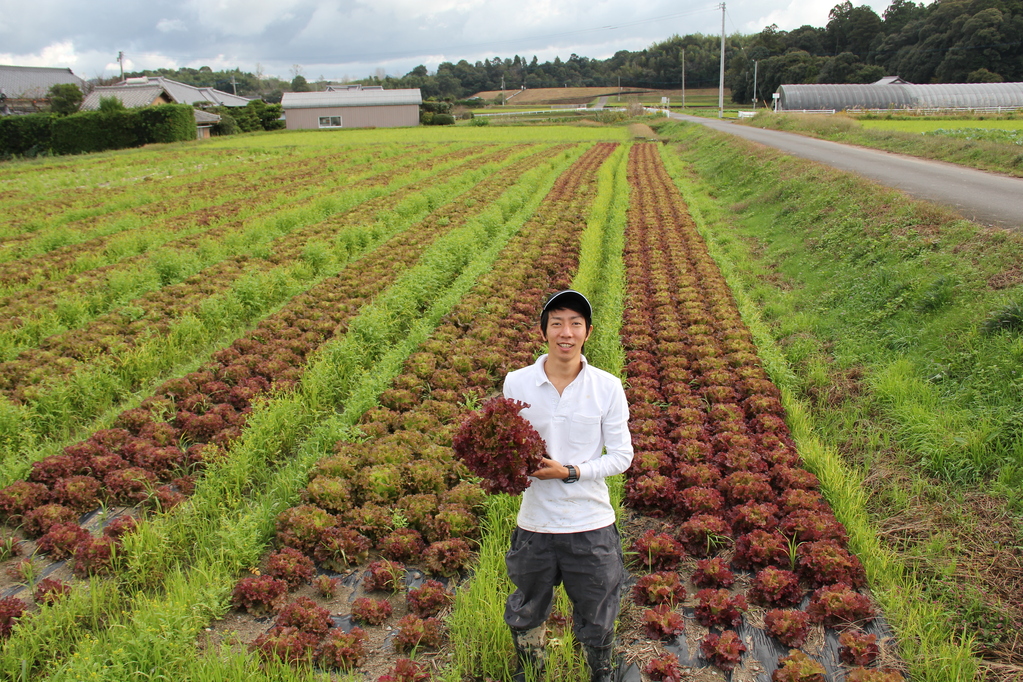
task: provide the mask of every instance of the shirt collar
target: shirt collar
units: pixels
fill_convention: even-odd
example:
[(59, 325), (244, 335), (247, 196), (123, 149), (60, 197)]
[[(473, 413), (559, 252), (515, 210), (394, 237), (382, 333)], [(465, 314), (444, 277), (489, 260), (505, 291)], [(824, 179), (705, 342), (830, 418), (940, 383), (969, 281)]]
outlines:
[[(536, 370), (536, 385), (539, 386), (545, 383), (551, 383), (543, 367), (548, 355), (549, 354), (543, 354), (538, 357), (533, 366)], [(580, 355), (583, 367), (580, 371), (580, 376), (585, 371), (588, 364), (588, 362), (585, 355)]]

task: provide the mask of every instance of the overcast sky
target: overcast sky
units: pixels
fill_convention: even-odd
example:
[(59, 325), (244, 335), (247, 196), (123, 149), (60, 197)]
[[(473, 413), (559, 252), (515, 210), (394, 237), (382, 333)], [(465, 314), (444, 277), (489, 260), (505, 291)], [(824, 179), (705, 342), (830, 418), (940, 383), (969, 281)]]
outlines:
[[(117, 53), (125, 52), (125, 70), (209, 66), (215, 70), (236, 68), (291, 80), (297, 65), (308, 80), (354, 78), (385, 74), (399, 76), (424, 63), (432, 72), (441, 61), (480, 60), (490, 57), (537, 56), (541, 62), (575, 55), (605, 59), (621, 49), (638, 50), (676, 34), (698, 33), (719, 34), (722, 26), (719, 5), (701, 0), (647, 0), (381, 0), (123, 0), (119, 3), (95, 3), (78, 0), (0, 0), (0, 64), (69, 67), (82, 78), (118, 75)], [(774, 22), (784, 31), (805, 24), (825, 26), (828, 12), (840, 0), (736, 0), (727, 2), (726, 32), (753, 33)], [(854, 0), (854, 5), (869, 4), (881, 15), (889, 2), (867, 3)]]

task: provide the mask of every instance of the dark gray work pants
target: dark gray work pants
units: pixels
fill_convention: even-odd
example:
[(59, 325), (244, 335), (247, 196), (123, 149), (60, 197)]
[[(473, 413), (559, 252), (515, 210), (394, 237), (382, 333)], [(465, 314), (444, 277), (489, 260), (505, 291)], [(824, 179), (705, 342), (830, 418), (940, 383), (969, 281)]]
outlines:
[(505, 621), (514, 630), (529, 630), (544, 624), (551, 612), (555, 586), (562, 582), (574, 608), (573, 616), (575, 636), (581, 643), (596, 647), (608, 646), (613, 642), (615, 621), (619, 612), (621, 587), (625, 576), (619, 534), (614, 524), (591, 531), (561, 534), (537, 533), (516, 528), (512, 535), (510, 548), (506, 555), (506, 563), (509, 576), (516, 589), (506, 600)]

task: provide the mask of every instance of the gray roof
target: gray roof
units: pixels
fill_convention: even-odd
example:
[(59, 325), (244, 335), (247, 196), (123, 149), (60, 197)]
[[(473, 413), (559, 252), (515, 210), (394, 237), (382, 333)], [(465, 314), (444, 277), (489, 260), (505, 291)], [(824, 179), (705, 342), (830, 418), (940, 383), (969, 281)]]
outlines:
[(919, 84), (912, 84), (884, 79), (878, 83), (866, 85), (849, 84), (845, 85), (823, 84), (786, 84), (779, 86), (780, 108), (786, 110), (819, 110), (913, 108), (968, 108), (1023, 107), (1023, 83)]
[(96, 110), (100, 109), (100, 99), (107, 97), (116, 97), (123, 103), (126, 108), (136, 108), (150, 106), (165, 90), (161, 85), (118, 85), (116, 86), (103, 86), (97, 87), (86, 97), (81, 106), (82, 111)]
[[(81, 107), (82, 111), (98, 110), (100, 106), (100, 99), (104, 97), (117, 96), (127, 108), (139, 108), (149, 106), (161, 93), (165, 93), (164, 88), (157, 84), (148, 85), (138, 84), (134, 85), (104, 86), (95, 88), (86, 98)], [(221, 119), (220, 115), (193, 108), (193, 114), (198, 126), (217, 124)]]
[(220, 115), (198, 109), (193, 109), (193, 113), (197, 124), (201, 126), (206, 125), (212, 125), (218, 123), (221, 119)]
[(9, 98), (45, 98), (50, 87), (57, 84), (71, 83), (76, 85), (84, 91), (85, 83), (68, 68), (33, 67), (0, 65), (0, 88)]
[(182, 83), (161, 77), (148, 77), (149, 83), (161, 85), (177, 103), (192, 104), (205, 101), (211, 102), (217, 105), (236, 107), (246, 106), (250, 99), (215, 89), (211, 87), (198, 87)]
[(358, 89), (334, 91), (308, 92), (292, 92), (284, 93), (282, 103), (284, 109), (345, 107), (352, 106), (407, 105), (418, 105), (422, 103), (422, 98), (420, 88), (410, 89), (379, 90), (373, 89)]
[(99, 108), (99, 97), (116, 96), (129, 108), (148, 106), (163, 92), (174, 103), (193, 105), (196, 102), (211, 102), (216, 105), (240, 107), (245, 105), (251, 100), (212, 88), (192, 86), (162, 77), (140, 77), (127, 79), (119, 85), (98, 87), (84, 100), (82, 110), (95, 110)]

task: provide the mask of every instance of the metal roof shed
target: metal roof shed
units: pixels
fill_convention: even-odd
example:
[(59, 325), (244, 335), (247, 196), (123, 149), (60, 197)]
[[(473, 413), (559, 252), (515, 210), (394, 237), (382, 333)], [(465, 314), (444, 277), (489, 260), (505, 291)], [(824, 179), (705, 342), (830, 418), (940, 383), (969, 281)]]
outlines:
[(284, 93), (282, 103), (288, 129), (387, 127), (416, 126), (419, 121), (419, 106), (422, 102), (421, 92), (418, 88), (389, 90), (348, 86), (342, 89), (313, 92), (300, 92)]

